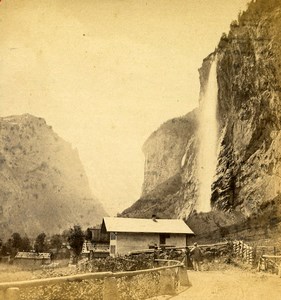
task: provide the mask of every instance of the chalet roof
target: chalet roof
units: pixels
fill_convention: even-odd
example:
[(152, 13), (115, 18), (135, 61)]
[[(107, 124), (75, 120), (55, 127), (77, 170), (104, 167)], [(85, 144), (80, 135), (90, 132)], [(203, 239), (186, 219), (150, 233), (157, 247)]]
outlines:
[(149, 233), (171, 233), (190, 234), (194, 234), (192, 230), (188, 227), (184, 221), (179, 219), (155, 219), (157, 220), (149, 219), (128, 218), (110, 217), (103, 217), (103, 224), (107, 232), (114, 232)]

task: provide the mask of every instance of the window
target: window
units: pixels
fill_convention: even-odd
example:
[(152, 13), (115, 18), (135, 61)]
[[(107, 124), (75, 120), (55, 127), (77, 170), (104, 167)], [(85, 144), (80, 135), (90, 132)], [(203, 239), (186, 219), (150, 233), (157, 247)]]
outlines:
[(166, 239), (169, 238), (170, 238), (170, 234), (160, 234), (160, 245), (165, 245), (166, 243)]

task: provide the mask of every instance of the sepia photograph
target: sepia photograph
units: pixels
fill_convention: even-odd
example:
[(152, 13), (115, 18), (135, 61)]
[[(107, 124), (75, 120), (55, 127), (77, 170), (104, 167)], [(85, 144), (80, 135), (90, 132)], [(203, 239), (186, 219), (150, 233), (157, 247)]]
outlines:
[(281, 0), (0, 0), (0, 300), (224, 300), (281, 300)]

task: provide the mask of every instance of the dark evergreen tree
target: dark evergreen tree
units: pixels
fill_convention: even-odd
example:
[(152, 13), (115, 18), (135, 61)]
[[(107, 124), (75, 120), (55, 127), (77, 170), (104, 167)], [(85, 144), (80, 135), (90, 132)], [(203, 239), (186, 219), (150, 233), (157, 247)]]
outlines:
[(37, 253), (46, 251), (47, 249), (45, 240), (46, 236), (46, 234), (44, 233), (40, 233), (37, 237), (35, 241), (34, 249)]
[(85, 239), (89, 241), (93, 240), (92, 239), (92, 230), (91, 232), (90, 228), (87, 228), (86, 232), (85, 233)]
[(22, 241), (20, 250), (23, 251), (30, 251), (32, 248), (29, 238), (26, 236), (22, 238)]
[(2, 256), (11, 255), (12, 257), (16, 255), (16, 254), (13, 247), (12, 246), (12, 240), (10, 237), (7, 242), (2, 245), (1, 254)]
[(84, 234), (82, 230), (80, 225), (75, 225), (74, 227), (70, 229), (68, 237), (68, 242), (71, 247), (73, 250), (74, 254), (75, 254), (77, 258), (80, 254), (81, 253), (84, 240)]
[(16, 253), (17, 252), (20, 250), (21, 250), (22, 243), (22, 239), (19, 233), (15, 232), (17, 233), (13, 233), (11, 237), (12, 237), (12, 247)]
[(63, 238), (62, 235), (58, 234), (56, 234), (52, 236), (50, 240), (50, 248), (55, 249), (58, 251), (62, 246), (63, 242)]

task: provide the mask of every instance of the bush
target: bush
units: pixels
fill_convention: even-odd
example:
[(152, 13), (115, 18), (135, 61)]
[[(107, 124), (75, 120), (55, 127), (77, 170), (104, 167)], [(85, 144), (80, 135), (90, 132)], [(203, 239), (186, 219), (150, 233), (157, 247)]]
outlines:
[(104, 272), (108, 271), (115, 272), (129, 271), (140, 270), (146, 269), (153, 268), (153, 254), (139, 254), (139, 255), (119, 257), (114, 258), (112, 257), (103, 258), (90, 260), (83, 263), (80, 268), (81, 272), (87, 271), (94, 272)]

